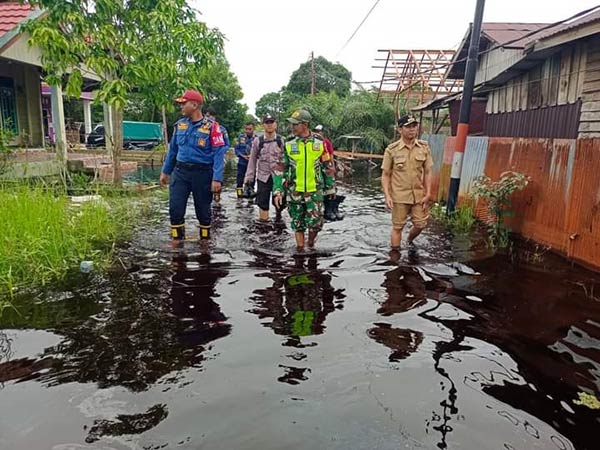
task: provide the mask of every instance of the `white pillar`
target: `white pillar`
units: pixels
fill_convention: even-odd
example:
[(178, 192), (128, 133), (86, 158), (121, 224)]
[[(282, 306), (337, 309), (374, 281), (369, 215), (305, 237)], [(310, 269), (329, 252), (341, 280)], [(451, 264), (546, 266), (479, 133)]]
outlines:
[(104, 122), (105, 138), (105, 143), (106, 149), (109, 155), (112, 155), (113, 149), (113, 145), (114, 139), (112, 129), (113, 123), (113, 119), (112, 108), (106, 103), (104, 103), (103, 106), (104, 119), (103, 124)]
[(51, 85), (51, 100), (52, 116), (54, 128), (54, 140), (58, 159), (66, 163), (67, 159), (67, 145), (66, 138), (65, 121), (63, 104), (62, 87), (59, 85)]
[(91, 101), (87, 99), (83, 99), (84, 126), (86, 140), (92, 130), (91, 107)]

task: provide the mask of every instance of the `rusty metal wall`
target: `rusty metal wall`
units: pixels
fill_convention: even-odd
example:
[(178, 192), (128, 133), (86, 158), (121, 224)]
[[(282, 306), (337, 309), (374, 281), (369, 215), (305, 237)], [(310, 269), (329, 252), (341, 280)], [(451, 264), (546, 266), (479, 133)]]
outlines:
[(444, 151), (441, 170), (440, 171), (440, 181), (437, 195), (437, 199), (445, 202), (447, 200), (451, 176), (453, 153), (456, 146), (456, 137), (447, 137), (444, 143)]
[(571, 178), (567, 216), (567, 255), (575, 259), (598, 268), (600, 265), (600, 139), (578, 139), (576, 147)]
[(430, 135), (424, 134), (423, 139), (427, 141), (431, 150), (434, 164), (432, 169), (433, 173), (432, 188), (433, 194), (433, 198), (436, 199), (439, 191), (440, 181), (440, 176), (443, 162), (444, 152), (444, 143), (446, 139), (446, 135), (435, 135), (437, 134)]
[(581, 108), (581, 99), (576, 102), (569, 104), (545, 107), (511, 112), (491, 114), (486, 114), (485, 123), (485, 135), (492, 137), (530, 137), (553, 138), (577, 138)]
[(487, 155), (488, 140), (487, 136), (480, 137), (472, 136), (468, 136), (464, 155), (459, 191), (459, 202), (469, 197), (473, 183), (476, 178), (484, 174), (485, 163)]
[[(523, 192), (517, 193), (512, 197), (511, 209), (515, 215), (507, 221), (512, 230), (563, 253), (575, 260), (595, 268), (600, 269), (600, 139), (554, 139), (479, 137), (469, 137), (465, 154), (459, 195), (464, 199), (471, 189), (472, 181), (482, 173), (497, 181), (504, 172), (511, 170), (526, 173), (532, 180)], [(436, 165), (434, 171), (439, 183), (436, 198), (446, 200), (450, 178), (450, 170), (455, 138), (443, 139), (428, 137), (438, 156), (443, 144), (443, 154), (441, 165)], [(486, 205), (479, 201), (476, 209), (477, 215), (483, 219), (487, 218)]]
[(531, 177), (531, 182), (525, 190), (513, 196), (511, 208), (515, 215), (508, 221), (510, 227), (524, 236), (551, 247), (582, 263), (595, 267), (600, 269), (600, 139), (522, 139), (490, 138), (485, 169), (486, 174), (497, 180), (503, 171), (512, 170), (524, 173)]
[(497, 143), (494, 138), (490, 138), (488, 153), (489, 157), (486, 163), (486, 174), (497, 180), (503, 171), (512, 170), (526, 174), (532, 179), (529, 185), (524, 191), (513, 195), (511, 208), (515, 216), (508, 221), (512, 229), (536, 241), (566, 253), (566, 210), (570, 185), (572, 165), (569, 165), (569, 160), (574, 151), (575, 140), (527, 139), (516, 139), (509, 143), (504, 138)]

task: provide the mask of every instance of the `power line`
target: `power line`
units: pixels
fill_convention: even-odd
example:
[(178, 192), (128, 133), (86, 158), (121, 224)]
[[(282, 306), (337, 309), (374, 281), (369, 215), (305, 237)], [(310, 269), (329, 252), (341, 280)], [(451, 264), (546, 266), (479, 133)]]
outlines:
[(355, 30), (342, 47), (338, 52), (335, 57), (337, 59), (339, 55), (345, 48), (353, 38), (367, 19), (378, 4), (381, 0), (376, 0), (372, 7), (371, 8), (367, 13)]

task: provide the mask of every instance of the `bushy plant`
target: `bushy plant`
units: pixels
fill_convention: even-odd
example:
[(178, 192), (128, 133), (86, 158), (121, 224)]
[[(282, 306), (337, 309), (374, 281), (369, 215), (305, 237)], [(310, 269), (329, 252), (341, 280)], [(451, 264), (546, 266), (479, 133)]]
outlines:
[(528, 184), (531, 179), (526, 175), (518, 172), (508, 171), (501, 174), (499, 180), (493, 181), (490, 177), (486, 176), (478, 177), (473, 184), (473, 195), (486, 201), (490, 219), (488, 224), (490, 245), (494, 248), (504, 248), (508, 247), (510, 240), (510, 229), (505, 223), (505, 219), (514, 213), (510, 211), (511, 197), (515, 192), (523, 190)]
[(473, 230), (476, 220), (474, 210), (473, 201), (469, 199), (469, 201), (463, 203), (454, 211), (450, 213), (447, 212), (446, 207), (438, 203), (435, 204), (430, 207), (430, 214), (433, 218), (435, 220), (451, 231), (456, 234), (466, 234)]
[[(95, 266), (102, 268), (111, 264), (115, 246), (129, 239), (135, 226), (139, 225), (139, 220), (157, 208), (146, 208), (142, 198), (104, 196), (103, 200), (86, 202), (78, 206), (70, 201), (67, 196), (41, 186), (32, 188), (25, 185), (0, 189), (0, 226), (3, 231), (3, 239), (0, 248), (0, 299), (10, 299), (14, 293), (32, 286), (38, 286), (62, 279), (83, 260), (93, 260)], [(150, 198), (145, 201), (155, 201)]]
[(6, 128), (0, 127), (0, 175), (2, 175), (6, 170), (9, 163), (9, 158), (12, 153), (12, 149), (10, 146), (10, 144), (13, 139), (15, 135), (10, 129)]

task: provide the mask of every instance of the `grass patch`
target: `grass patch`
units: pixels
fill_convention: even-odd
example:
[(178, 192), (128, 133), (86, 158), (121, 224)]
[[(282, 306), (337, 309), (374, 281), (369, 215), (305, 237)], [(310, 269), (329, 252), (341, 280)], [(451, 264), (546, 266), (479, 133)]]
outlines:
[(451, 231), (456, 234), (466, 234), (472, 231), (476, 224), (475, 212), (472, 202), (466, 202), (457, 207), (452, 213), (448, 214), (445, 206), (437, 203), (430, 207), (430, 215), (439, 223)]
[(151, 213), (152, 208), (148, 207), (148, 200), (137, 197), (104, 197), (99, 201), (89, 201), (78, 206), (72, 203), (66, 194), (56, 194), (57, 190), (23, 185), (0, 189), (0, 227), (3, 241), (0, 247), (0, 300), (0, 311), (6, 307), (16, 292), (31, 286), (45, 285), (50, 282), (63, 279), (69, 271), (77, 268), (82, 260), (90, 260), (101, 269), (112, 263), (115, 246), (129, 239), (140, 217)]

